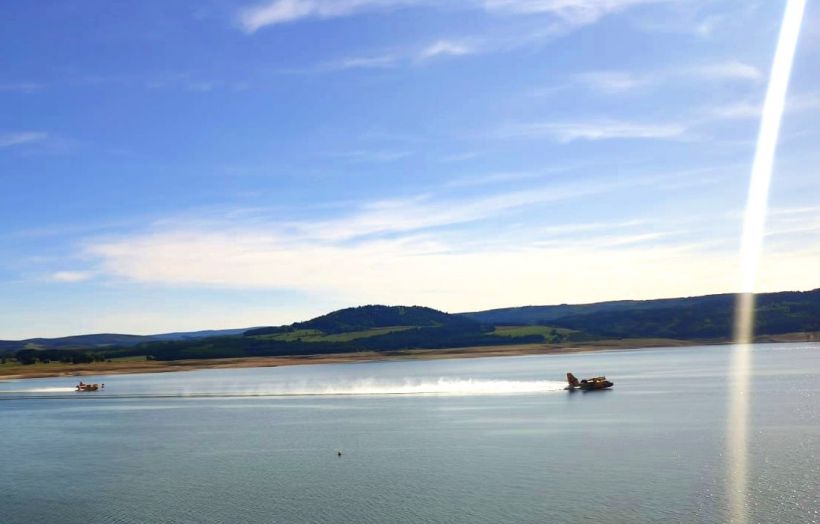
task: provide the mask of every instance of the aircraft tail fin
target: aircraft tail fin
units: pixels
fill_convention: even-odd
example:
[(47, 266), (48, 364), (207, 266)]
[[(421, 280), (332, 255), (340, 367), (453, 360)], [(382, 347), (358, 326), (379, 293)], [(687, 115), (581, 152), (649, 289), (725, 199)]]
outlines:
[(567, 379), (569, 386), (574, 388), (579, 386), (579, 380), (571, 373), (567, 373)]

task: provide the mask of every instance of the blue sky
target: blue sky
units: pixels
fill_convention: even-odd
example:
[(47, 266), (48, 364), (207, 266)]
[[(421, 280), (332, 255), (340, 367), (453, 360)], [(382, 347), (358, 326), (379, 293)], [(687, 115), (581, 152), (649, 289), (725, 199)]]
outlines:
[[(784, 3), (771, 1), (629, 0), (335, 0), (112, 2), (63, 0), (5, 3), (0, 21), (0, 339), (96, 332), (146, 333), (287, 323), (346, 306), (368, 303), (420, 304), (455, 312), (505, 306), (690, 295), (738, 290), (737, 257), (743, 211), (760, 110)], [(820, 132), (820, 8), (810, 3), (804, 20), (776, 162), (759, 291), (820, 288), (820, 180), (817, 175)]]

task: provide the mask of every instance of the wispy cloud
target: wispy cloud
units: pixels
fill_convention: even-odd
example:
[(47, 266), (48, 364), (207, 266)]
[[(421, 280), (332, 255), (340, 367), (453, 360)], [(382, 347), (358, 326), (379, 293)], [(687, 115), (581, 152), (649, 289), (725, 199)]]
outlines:
[(739, 31), (746, 32), (751, 25), (758, 24), (761, 36), (775, 30), (776, 24), (763, 27), (757, 22), (763, 3), (756, 1), (728, 1), (690, 0), (668, 2), (668, 10), (657, 14), (643, 13), (631, 20), (636, 27), (644, 31), (663, 33), (691, 35), (705, 39)]
[[(418, 65), (439, 57), (459, 57), (509, 51), (543, 43), (567, 34), (581, 26), (593, 23), (605, 15), (643, 4), (662, 3), (669, 0), (560, 0), (556, 1), (471, 0), (456, 5), (456, 9), (473, 10), (480, 9), (492, 15), (546, 15), (552, 18), (534, 30), (531, 26), (523, 30), (515, 24), (479, 34), (444, 35), (425, 44), (413, 44), (372, 51), (323, 62), (313, 66), (285, 71), (301, 73), (342, 71), (352, 69), (381, 69), (404, 65)], [(421, 6), (441, 8), (441, 4), (425, 0), (277, 0), (270, 3), (257, 5), (240, 10), (237, 18), (245, 32), (251, 34), (265, 26), (285, 23), (307, 18), (336, 18), (374, 10), (387, 11), (408, 6)]]
[(591, 120), (589, 121), (539, 122), (521, 123), (504, 126), (498, 131), (497, 136), (508, 139), (517, 138), (550, 138), (560, 143), (567, 143), (580, 140), (596, 141), (601, 140), (624, 139), (680, 139), (687, 129), (684, 125), (676, 123), (647, 123), (611, 120)]
[[(204, 78), (192, 72), (175, 72), (171, 73), (165, 73), (155, 74), (141, 81), (145, 88), (150, 89), (179, 89), (192, 92), (206, 93), (218, 90), (243, 91), (250, 86), (247, 82), (240, 80), (231, 80), (227, 81)], [(132, 79), (131, 83), (136, 82)]]
[[(428, 194), (415, 195), (407, 198), (369, 202), (350, 214), (338, 219), (289, 224), (289, 232), (298, 232), (302, 238), (326, 242), (343, 242), (382, 235), (406, 234), (490, 220), (495, 220), (515, 212), (536, 208), (544, 205), (614, 192), (629, 188), (650, 187), (660, 190), (666, 187), (679, 187), (680, 183), (693, 184), (699, 182), (689, 172), (631, 176), (617, 180), (596, 179), (581, 182), (526, 184), (520, 184), (513, 190), (493, 192), (487, 195), (464, 199), (458, 186), (449, 185), (444, 187), (456, 190), (450, 198)], [(683, 175), (687, 176), (685, 183), (680, 180)]]
[(591, 71), (575, 75), (574, 82), (595, 90), (608, 93), (616, 93), (630, 91), (647, 86), (653, 82), (646, 76), (638, 75), (622, 71)]
[[(760, 118), (762, 111), (762, 102), (758, 101), (742, 100), (736, 102), (709, 107), (701, 111), (707, 117), (725, 120), (732, 120), (755, 119)], [(820, 110), (820, 92), (807, 92), (809, 93), (796, 94), (789, 97), (787, 101), (786, 108), (787, 112), (806, 112)]]
[[(733, 251), (705, 251), (683, 244), (669, 244), (667, 232), (639, 231), (628, 234), (554, 242), (539, 237), (525, 243), (457, 248), (444, 239), (423, 234), (355, 243), (300, 241), (279, 235), (262, 226), (236, 229), (222, 225), (199, 229), (168, 229), (94, 243), (85, 252), (96, 259), (105, 275), (130, 281), (177, 286), (202, 286), (247, 289), (293, 289), (351, 302), (420, 303), (455, 311), (514, 304), (590, 301), (628, 297), (641, 298), (721, 292), (734, 286), (735, 258)], [(767, 289), (805, 288), (805, 277), (820, 260), (820, 254), (812, 257), (787, 258), (770, 267), (778, 268), (765, 276)]]
[(464, 42), (448, 40), (439, 40), (422, 49), (418, 56), (419, 60), (425, 60), (441, 56), (459, 56), (471, 54), (475, 52), (475, 48)]
[(402, 48), (392, 48), (388, 50), (380, 50), (367, 54), (348, 56), (338, 59), (327, 61), (307, 67), (280, 71), (286, 73), (304, 74), (315, 73), (329, 73), (350, 70), (370, 70), (388, 69), (401, 66), (420, 66), (437, 58), (463, 56), (489, 51), (487, 47), (480, 47), (478, 42), (455, 39), (439, 39), (426, 44), (416, 45), (409, 45)]
[(762, 105), (748, 102), (735, 102), (737, 103), (723, 104), (708, 108), (704, 113), (709, 117), (715, 118), (721, 120), (750, 119), (755, 118), (759, 118), (762, 113)]
[[(382, 11), (411, 6), (424, 5), (436, 7), (442, 5), (428, 0), (274, 0), (245, 7), (238, 11), (236, 18), (241, 29), (249, 35), (267, 26), (289, 23), (304, 19), (323, 19), (350, 16), (358, 13), (378, 10)], [(641, 5), (667, 3), (675, 0), (470, 0), (459, 5), (462, 9), (481, 9), (491, 14), (510, 15), (534, 15), (541, 14), (554, 16), (566, 25), (579, 26), (595, 23), (604, 16)]]
[(481, 156), (481, 153), (477, 151), (464, 151), (464, 152), (448, 154), (443, 156), (439, 159), (442, 162), (460, 162), (474, 159)]
[[(462, 190), (444, 186), (439, 194), (420, 194), (397, 199), (362, 202), (332, 216), (288, 222), (244, 212), (161, 220), (141, 231), (87, 238), (78, 256), (91, 262), (89, 269), (67, 271), (63, 281), (90, 276), (162, 285), (220, 287), (240, 289), (289, 289), (322, 296), (324, 301), (418, 303), (454, 310), (479, 308), (510, 304), (601, 300), (626, 296), (644, 298), (725, 291), (734, 285), (735, 259), (733, 248), (703, 247), (690, 239), (715, 234), (713, 222), (707, 220), (695, 227), (707, 228), (693, 233), (669, 217), (638, 217), (620, 213), (619, 218), (564, 223), (552, 221), (547, 211), (555, 202), (589, 201), (590, 196), (637, 190), (638, 186), (664, 192), (678, 184), (694, 182), (690, 173), (651, 175), (531, 185), (523, 188), (469, 197)], [(810, 264), (820, 262), (820, 254), (778, 260), (777, 270), (765, 277), (767, 289), (803, 288)], [(542, 218), (518, 222), (523, 214)], [(811, 210), (800, 210), (798, 218), (811, 214)], [(503, 182), (505, 173), (494, 178)]]
[(706, 80), (718, 81), (727, 80), (750, 82), (758, 82), (762, 80), (762, 73), (756, 66), (733, 60), (726, 61), (682, 66), (674, 68), (645, 72), (634, 72), (614, 70), (608, 70), (590, 71), (577, 74), (566, 84), (553, 89), (570, 88), (576, 85), (581, 85), (596, 91), (610, 94), (635, 91), (673, 82), (679, 84), (689, 79), (693, 79), (699, 82)]
[(742, 80), (761, 81), (763, 78), (763, 74), (757, 67), (738, 61), (729, 61), (700, 65), (682, 69), (679, 74), (691, 74), (697, 77), (725, 80)]
[[(692, 182), (691, 172), (656, 175), (638, 175), (616, 180), (601, 179), (578, 182), (527, 184), (516, 189), (465, 198), (457, 185), (443, 185), (440, 194), (419, 194), (401, 198), (363, 202), (341, 216), (297, 222), (274, 221), (270, 223), (256, 210), (239, 210), (213, 219), (195, 220), (185, 217), (154, 222), (155, 227), (181, 230), (210, 229), (213, 223), (223, 224), (219, 229), (225, 229), (227, 223), (241, 229), (261, 227), (269, 237), (281, 242), (319, 244), (346, 243), (350, 241), (365, 241), (385, 237), (416, 236), (426, 231), (497, 219), (514, 212), (530, 209), (546, 204), (641, 187), (661, 188), (686, 176), (688, 182)], [(531, 173), (490, 175), (494, 181), (517, 179), (524, 182)], [(487, 176), (479, 182), (488, 183)]]
[(93, 273), (89, 271), (59, 271), (52, 273), (49, 277), (49, 279), (56, 282), (61, 282), (70, 283), (86, 281), (93, 277)]
[(380, 55), (356, 56), (351, 56), (321, 64), (314, 69), (320, 71), (337, 71), (353, 69), (381, 69), (393, 67), (399, 62), (400, 57), (394, 54), (378, 54)]
[(409, 157), (413, 154), (411, 151), (397, 150), (353, 150), (348, 151), (328, 153), (327, 155), (335, 158), (357, 162), (390, 162)]
[(488, 11), (514, 14), (529, 15), (543, 13), (548, 13), (556, 16), (573, 25), (587, 25), (595, 22), (607, 15), (640, 5), (665, 3), (670, 0), (485, 0), (484, 5)]
[(394, 8), (421, 3), (421, 0), (274, 0), (241, 9), (237, 16), (238, 23), (244, 32), (251, 34), (266, 26), (288, 23), (307, 18), (331, 18), (347, 16), (363, 11)]
[(479, 186), (497, 184), (506, 184), (528, 180), (539, 177), (542, 173), (534, 172), (499, 172), (494, 173), (461, 177), (456, 178), (446, 183), (446, 187), (464, 187)]
[(44, 132), (30, 131), (24, 131), (22, 132), (0, 134), (0, 147), (9, 147), (43, 141), (48, 138), (48, 134)]
[[(398, 53), (401, 56), (368, 56), (347, 58), (325, 64), (315, 70), (341, 70), (355, 68), (387, 67), (407, 58), (422, 61), (439, 56), (458, 56), (512, 49), (558, 37), (586, 25), (592, 24), (607, 15), (641, 5), (668, 3), (675, 0), (469, 0), (455, 5), (447, 5), (447, 9), (481, 10), (488, 14), (505, 16), (518, 15), (528, 16), (543, 15), (551, 17), (539, 30), (510, 30), (491, 35), (483, 34), (474, 35), (468, 39), (442, 39), (413, 52)], [(246, 34), (252, 34), (265, 27), (293, 22), (305, 19), (324, 19), (351, 16), (361, 13), (377, 11), (388, 12), (402, 8), (421, 6), (441, 9), (445, 5), (427, 0), (273, 0), (242, 8), (235, 14), (238, 25)]]
[(551, 225), (541, 230), (551, 236), (559, 236), (576, 235), (580, 233), (601, 232), (610, 232), (617, 230), (628, 228), (632, 228), (646, 225), (646, 220), (636, 219), (622, 221), (594, 222), (572, 223), (566, 223), (558, 225)]
[(816, 91), (812, 92), (808, 92), (794, 95), (789, 97), (787, 104), (787, 108), (791, 110), (815, 110), (820, 109), (820, 91)]
[(44, 88), (45, 86), (44, 84), (32, 82), (18, 82), (14, 83), (0, 83), (0, 91), (18, 92), (22, 93), (29, 94)]

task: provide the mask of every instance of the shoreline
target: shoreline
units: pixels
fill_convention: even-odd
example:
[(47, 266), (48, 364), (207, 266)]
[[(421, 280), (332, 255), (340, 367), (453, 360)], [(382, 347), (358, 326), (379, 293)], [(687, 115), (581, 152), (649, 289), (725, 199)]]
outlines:
[[(395, 350), (380, 352), (371, 351), (365, 352), (306, 355), (165, 361), (149, 360), (137, 361), (133, 360), (77, 364), (55, 363), (43, 364), (0, 366), (0, 381), (43, 378), (150, 373), (161, 373), (215, 369), (228, 369), (387, 361), (448, 359), (586, 353), (605, 351), (620, 351), (665, 348), (680, 348), (709, 345), (729, 345), (731, 341), (688, 341), (672, 339), (622, 339), (596, 341), (575, 345), (529, 344), (505, 346), (484, 346), (460, 348)], [(818, 338), (815, 334), (802, 333), (779, 336), (760, 337), (755, 343), (817, 342)]]

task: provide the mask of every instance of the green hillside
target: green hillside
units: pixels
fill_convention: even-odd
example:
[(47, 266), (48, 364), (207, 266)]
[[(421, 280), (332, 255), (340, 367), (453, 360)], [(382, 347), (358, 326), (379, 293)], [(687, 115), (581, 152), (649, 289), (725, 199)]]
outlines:
[(431, 308), (418, 306), (399, 306), (367, 305), (343, 309), (303, 322), (299, 322), (286, 326), (256, 328), (245, 332), (245, 335), (252, 336), (291, 333), (298, 331), (313, 331), (327, 335), (357, 332), (366, 332), (375, 328), (393, 329), (403, 327), (444, 327), (468, 329), (475, 326), (478, 322), (455, 315), (448, 314)]
[(579, 332), (574, 330), (550, 326), (534, 325), (514, 325), (512, 326), (496, 326), (493, 332), (494, 335), (516, 338), (538, 336), (542, 337), (542, 342), (559, 343), (570, 340)]
[[(585, 332), (603, 338), (649, 337), (684, 339), (725, 339), (731, 337), (734, 319), (735, 297), (730, 294), (679, 300), (674, 303), (664, 302), (653, 307), (643, 307), (630, 310), (612, 310), (573, 315), (559, 318), (552, 321), (556, 325)], [(820, 331), (820, 289), (811, 292), (779, 293), (758, 295), (755, 313), (755, 335), (774, 335), (787, 333)]]
[(66, 361), (81, 361), (86, 358), (97, 359), (112, 359), (143, 355), (150, 359), (165, 360), (248, 357), (257, 356), (306, 355), (368, 351), (384, 351), (417, 348), (430, 349), (473, 346), (507, 345), (545, 341), (544, 335), (531, 333), (517, 334), (511, 333), (497, 334), (494, 326), (484, 324), (459, 316), (420, 306), (392, 306), (370, 305), (340, 310), (306, 321), (284, 326), (257, 328), (245, 331), (241, 336), (206, 337), (188, 340), (148, 341), (134, 345), (107, 348), (91, 347), (83, 351), (58, 352), (25, 350), (17, 352), (18, 360), (29, 362), (43, 358)]
[(318, 342), (347, 342), (364, 338), (383, 335), (390, 333), (414, 328), (414, 326), (389, 326), (385, 327), (375, 327), (369, 329), (329, 334), (317, 329), (296, 329), (292, 331), (261, 334), (256, 334), (248, 335), (256, 338), (263, 339), (285, 341)]
[[(696, 297), (638, 301), (621, 301), (579, 305), (533, 306), (492, 310), (462, 314), (465, 318), (491, 324), (544, 325), (569, 329), (599, 338), (628, 338), (643, 337), (685, 339), (723, 339), (731, 337), (734, 318), (736, 294), (721, 294)], [(772, 335), (788, 333), (820, 331), (820, 288), (812, 291), (768, 293), (756, 295), (755, 334), (760, 335)]]

